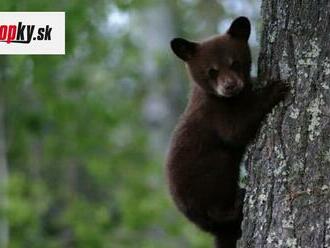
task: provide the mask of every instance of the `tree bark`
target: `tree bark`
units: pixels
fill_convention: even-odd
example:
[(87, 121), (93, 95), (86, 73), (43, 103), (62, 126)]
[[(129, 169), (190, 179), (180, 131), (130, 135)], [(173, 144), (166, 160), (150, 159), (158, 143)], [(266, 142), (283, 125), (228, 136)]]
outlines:
[(247, 195), (245, 199), (244, 220), (242, 224), (243, 234), (239, 247), (261, 248), (265, 247), (316, 248), (330, 247), (330, 132), (330, 0), (263, 0), (262, 9), (263, 26), (259, 64), (259, 78), (281, 79), (290, 83), (292, 87), (291, 93), (284, 103), (280, 104), (266, 120), (255, 143), (248, 150), (245, 163), (248, 171)]

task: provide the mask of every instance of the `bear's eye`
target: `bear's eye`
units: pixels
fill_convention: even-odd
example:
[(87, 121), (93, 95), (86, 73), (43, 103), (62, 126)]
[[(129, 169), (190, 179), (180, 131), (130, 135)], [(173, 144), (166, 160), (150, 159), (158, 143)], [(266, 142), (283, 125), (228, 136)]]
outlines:
[(241, 67), (241, 65), (239, 61), (235, 60), (236, 61), (233, 61), (230, 67), (232, 70), (236, 71), (240, 71)]
[(216, 79), (218, 75), (219, 71), (218, 73), (218, 70), (212, 68), (208, 70), (208, 76), (212, 79)]

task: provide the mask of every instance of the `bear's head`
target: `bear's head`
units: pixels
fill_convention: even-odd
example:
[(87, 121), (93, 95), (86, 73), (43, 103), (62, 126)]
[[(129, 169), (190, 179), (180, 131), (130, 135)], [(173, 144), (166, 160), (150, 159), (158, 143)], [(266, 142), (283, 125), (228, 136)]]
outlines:
[(248, 41), (251, 28), (249, 20), (245, 17), (239, 17), (233, 21), (229, 29), (225, 34), (213, 37), (201, 42), (194, 42), (186, 40), (182, 38), (176, 38), (171, 41), (171, 47), (174, 53), (181, 59), (185, 61), (193, 81), (208, 93), (227, 98), (235, 96), (244, 90), (250, 83), (251, 57)]

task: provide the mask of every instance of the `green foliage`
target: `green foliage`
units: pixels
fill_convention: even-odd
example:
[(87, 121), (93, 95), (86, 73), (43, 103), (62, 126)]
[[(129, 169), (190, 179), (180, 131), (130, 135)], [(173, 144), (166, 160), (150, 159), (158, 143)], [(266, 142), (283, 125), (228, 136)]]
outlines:
[[(108, 24), (109, 12), (118, 11), (130, 16), (144, 16), (147, 11), (158, 6), (154, 1), (135, 1), (131, 0), (115, 1), (96, 0), (50, 1), (32, 0), (28, 1), (6, 0), (0, 3), (1, 11), (66, 11), (66, 56), (9, 56), (6, 67), (7, 79), (3, 84), (5, 95), (8, 159), (10, 171), (9, 190), (9, 208), (6, 213), (10, 224), (10, 247), (54, 248), (59, 247), (108, 247), (114, 248), (131, 247), (158, 248), (177, 247), (210, 247), (212, 240), (184, 219), (176, 210), (168, 195), (163, 168), (166, 142), (162, 143), (161, 149), (152, 147), (153, 133), (162, 133), (145, 120), (144, 111), (146, 100), (152, 93), (176, 95), (175, 99), (170, 100), (176, 111), (183, 108), (187, 85), (177, 85), (173, 78), (178, 76), (168, 54), (168, 47), (154, 53), (151, 61), (157, 68), (156, 76), (147, 75), (144, 62), (149, 44), (147, 40), (139, 40), (134, 30), (139, 28), (139, 24), (131, 23), (129, 28), (114, 31)], [(211, 8), (202, 1), (173, 1), (168, 1), (167, 10), (171, 12), (176, 34), (193, 34), (214, 33), (222, 6), (213, 1)], [(204, 23), (197, 23), (194, 15), (207, 16)], [(163, 127), (167, 141), (169, 127)]]

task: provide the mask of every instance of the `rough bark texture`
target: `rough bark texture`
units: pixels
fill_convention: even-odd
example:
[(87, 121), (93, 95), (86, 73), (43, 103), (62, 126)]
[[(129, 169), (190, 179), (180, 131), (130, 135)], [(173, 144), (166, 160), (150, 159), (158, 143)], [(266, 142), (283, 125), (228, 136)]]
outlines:
[(330, 247), (330, 131), (330, 0), (264, 0), (262, 6), (263, 28), (261, 43), (261, 51), (259, 61), (259, 78), (280, 78), (289, 82), (292, 86), (292, 92), (286, 101), (275, 109), (263, 126), (258, 138), (248, 151), (246, 162), (249, 176), (248, 181), (247, 195), (245, 199), (245, 219), (242, 224), (243, 234), (240, 247), (272, 248), (277, 247), (317, 248)]

